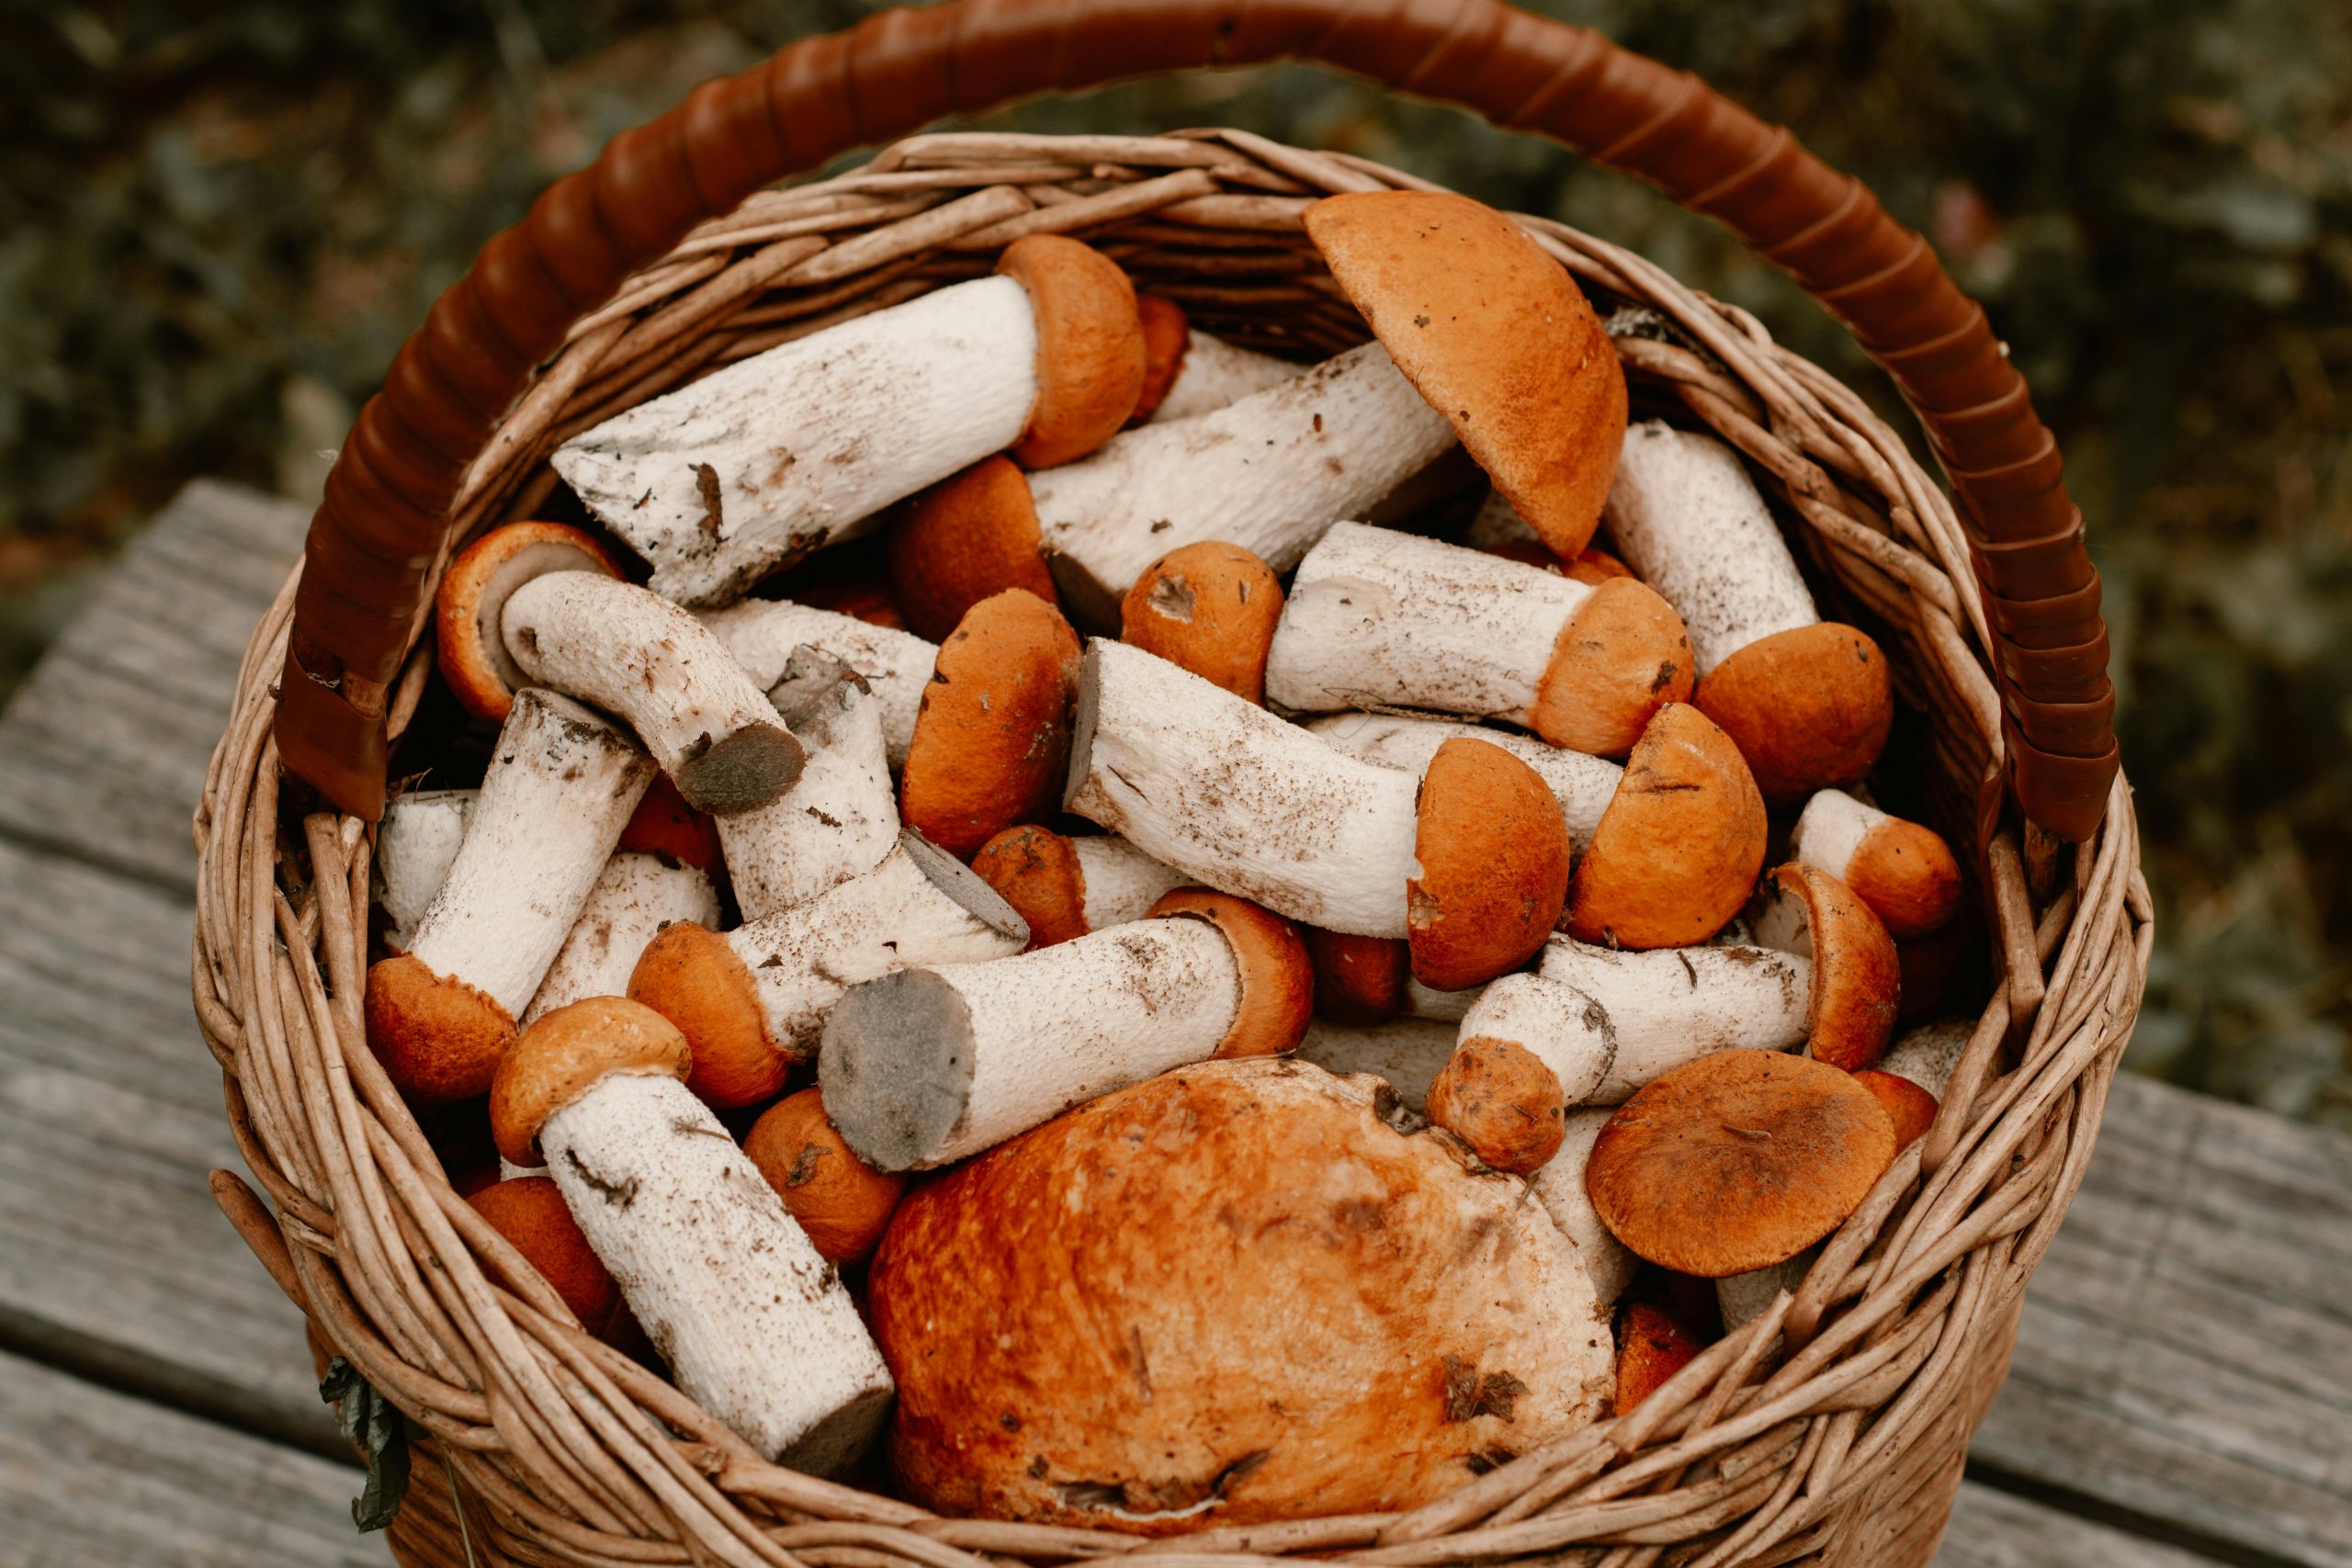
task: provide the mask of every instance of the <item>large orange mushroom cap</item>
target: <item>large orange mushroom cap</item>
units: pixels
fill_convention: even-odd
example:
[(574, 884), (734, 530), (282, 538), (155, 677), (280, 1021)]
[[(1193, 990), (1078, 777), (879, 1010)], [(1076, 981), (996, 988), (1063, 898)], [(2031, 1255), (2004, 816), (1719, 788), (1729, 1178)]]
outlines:
[(992, 836), (973, 857), (970, 867), (1027, 922), (1031, 934), (1027, 951), (1051, 946), (1089, 933), (1084, 909), (1085, 874), (1070, 839), (1040, 824), (1018, 824)]
[(1047, 817), (1057, 807), (1068, 761), (1080, 649), (1077, 635), (1059, 613), (1036, 596), (1016, 588), (976, 604), (943, 644), (920, 706), (900, 782), (903, 823), (950, 853), (968, 861), (993, 835), (1016, 823)]
[(1694, 656), (1680, 615), (1656, 591), (1628, 576), (1602, 581), (1563, 628), (1530, 712), (1531, 728), (1555, 746), (1605, 757), (1625, 756), (1662, 706), (1688, 700), (1693, 688)]
[(1628, 398), (1622, 365), (1597, 316), (1566, 270), (1508, 217), (1467, 197), (1443, 193), (1397, 190), (1330, 196), (1307, 208), (1304, 224), (1337, 281), (1417, 390), (1454, 424), (1463, 445), (1544, 543), (1564, 558), (1583, 551), (1599, 524), (1626, 428)]
[(1746, 758), (1768, 804), (1793, 804), (1820, 788), (1851, 786), (1864, 780), (1888, 740), (1894, 708), (1892, 681), (1885, 657), (1873, 639), (1854, 626), (1824, 622), (1780, 632), (1748, 644), (1723, 660), (1700, 682), (1692, 701), (1733, 739)]
[(412, 1100), (430, 1102), (466, 1100), (484, 1092), (516, 1038), (516, 1022), (494, 998), (461, 979), (439, 975), (413, 954), (400, 953), (376, 963), (368, 972), (364, 1007), (367, 1037), (394, 1085)]
[(1560, 916), (1567, 893), (1571, 849), (1557, 798), (1526, 762), (1490, 742), (1459, 736), (1442, 744), (1421, 776), (1414, 851), (1419, 874), (1408, 880), (1407, 923), (1413, 976), (1440, 991), (1467, 989), (1517, 967), (1539, 951)]
[(503, 723), (518, 689), (531, 683), (506, 650), (500, 620), (507, 597), (526, 581), (555, 570), (591, 570), (621, 579), (620, 570), (596, 538), (576, 527), (550, 522), (523, 521), (491, 529), (459, 554), (446, 570), (435, 597), (436, 660), (446, 683), (462, 706), (479, 717)]
[(687, 1087), (707, 1103), (718, 1108), (742, 1107), (771, 1098), (782, 1089), (792, 1061), (772, 1035), (751, 970), (723, 937), (689, 919), (668, 924), (640, 953), (628, 983), (628, 998), (660, 1014), (681, 1032), (692, 1056)]
[(1246, 548), (1221, 541), (1203, 541), (1173, 550), (1146, 569), (1123, 601), (1121, 640), (1170, 661), (1252, 703), (1262, 706), (1268, 654), (1285, 601), (1278, 578), (1263, 559)]
[(977, 604), (1008, 589), (1023, 589), (1049, 604), (1057, 604), (1057, 591), (1041, 552), (1041, 530), (1026, 476), (1006, 457), (994, 455), (915, 495), (899, 508), (887, 540), (887, 566), (892, 591), (909, 628), (929, 640), (944, 639)]
[(823, 1258), (838, 1265), (863, 1262), (876, 1247), (908, 1183), (906, 1176), (875, 1170), (853, 1153), (825, 1114), (820, 1089), (812, 1086), (786, 1097), (763, 1113), (745, 1138), (742, 1147)]
[(1817, 867), (1792, 861), (1776, 868), (1771, 877), (1779, 897), (1799, 899), (1805, 914), (1811, 949), (1812, 982), (1807, 1015), (1808, 1052), (1813, 1057), (1850, 1072), (1872, 1066), (1883, 1053), (1898, 1017), (1901, 979), (1900, 956), (1883, 922), (1847, 884)]
[(1568, 909), (1568, 931), (1580, 942), (1642, 949), (1694, 944), (1715, 935), (1747, 903), (1763, 863), (1769, 829), (1765, 808), (1748, 768), (1728, 737), (1694, 706), (1672, 703), (1659, 711), (1632, 751), (1621, 782), (1576, 871)]
[(610, 1344), (632, 1337), (630, 1313), (616, 1281), (592, 1249), (553, 1180), (541, 1176), (503, 1179), (468, 1196), (468, 1202), (537, 1270), (590, 1334)]
[(1679, 1273), (1718, 1279), (1783, 1262), (1826, 1235), (1852, 1213), (1895, 1157), (1895, 1130), (1877, 1099), (1851, 1075), (1816, 1061), (1774, 1052), (1734, 1050), (1710, 1054), (1670, 1071), (1635, 1093), (1597, 1137), (1586, 1167), (1587, 1192), (1607, 1229), (1636, 1255)]
[(1019, 281), (1029, 293), (1037, 327), (1037, 396), (1013, 455), (1027, 468), (1046, 468), (1076, 460), (1108, 441), (1128, 421), (1143, 391), (1147, 367), (1146, 341), (1132, 283), (1117, 265), (1081, 242), (1057, 235), (1032, 235), (1017, 240), (1001, 254), (996, 270)]

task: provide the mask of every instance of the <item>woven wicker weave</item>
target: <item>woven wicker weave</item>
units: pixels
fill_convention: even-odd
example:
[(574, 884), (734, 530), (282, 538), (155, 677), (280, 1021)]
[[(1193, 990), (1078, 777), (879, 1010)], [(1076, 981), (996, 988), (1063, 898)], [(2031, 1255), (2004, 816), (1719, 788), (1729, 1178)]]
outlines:
[[(297, 584), (291, 580), (254, 635), (195, 825), (202, 860), (195, 966), (197, 1010), (226, 1076), (230, 1120), (274, 1214), (232, 1184), (223, 1204), (329, 1345), (430, 1430), (392, 1543), (408, 1564), (752, 1564), (956, 1568), (1123, 1554), (1234, 1564), (1301, 1554), (1401, 1567), (1522, 1557), (1563, 1564), (1925, 1564), (1948, 1517), (1967, 1438), (2005, 1374), (2024, 1288), (2081, 1179), (2145, 978), (2151, 919), (2128, 794), (2118, 778), (2101, 827), (2079, 847), (1996, 834), (1982, 863), (2003, 972), (1932, 1134), (1901, 1156), (1792, 1298), (1714, 1345), (1636, 1410), (1510, 1462), (1416, 1513), (1226, 1529), (1148, 1543), (1068, 1529), (958, 1520), (766, 1464), (662, 1381), (582, 1333), (546, 1285), (453, 1192), (429, 1146), (363, 1043), (368, 828), (356, 818), (295, 814), (272, 732)], [(534, 513), (555, 485), (545, 457), (566, 435), (717, 366), (988, 269), (1005, 243), (1038, 231), (1085, 236), (1213, 333), (1271, 352), (1319, 356), (1365, 336), (1303, 238), (1299, 212), (1317, 193), (1420, 183), (1363, 161), (1218, 130), (1153, 139), (944, 135), (904, 141), (842, 178), (756, 196), (698, 230), (573, 330), (469, 472), (454, 510), (461, 532)], [(1955, 842), (1974, 843), (2001, 777), (2002, 711), (1969, 544), (1943, 491), (1851, 389), (1777, 346), (1754, 319), (1689, 290), (1643, 259), (1555, 222), (1521, 220), (1612, 319), (1637, 410), (1712, 429), (1748, 457), (1804, 555), (1889, 651), (1938, 823)], [(388, 705), (397, 738), (432, 668), (429, 642), (411, 655)]]

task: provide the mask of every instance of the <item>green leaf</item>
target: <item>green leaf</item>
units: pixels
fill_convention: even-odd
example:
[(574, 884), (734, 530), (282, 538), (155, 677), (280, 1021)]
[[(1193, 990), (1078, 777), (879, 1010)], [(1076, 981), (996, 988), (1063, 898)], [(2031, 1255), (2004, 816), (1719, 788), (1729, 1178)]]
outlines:
[(340, 1357), (333, 1359), (320, 1386), (321, 1398), (334, 1406), (340, 1430), (363, 1453), (367, 1465), (367, 1482), (352, 1506), (354, 1524), (363, 1533), (383, 1530), (396, 1516), (406, 1493), (410, 1476), (409, 1441), (425, 1436), (424, 1429), (366, 1382), (346, 1360)]

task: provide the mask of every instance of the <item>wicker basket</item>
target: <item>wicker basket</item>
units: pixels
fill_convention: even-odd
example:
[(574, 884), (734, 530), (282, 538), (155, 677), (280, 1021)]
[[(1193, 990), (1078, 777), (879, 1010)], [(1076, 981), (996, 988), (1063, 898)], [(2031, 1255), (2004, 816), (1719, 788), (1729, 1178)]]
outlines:
[[(752, 1564), (955, 1568), (1125, 1554), (1238, 1562), (1297, 1554), (1406, 1566), (1523, 1557), (1561, 1563), (1926, 1564), (1950, 1512), (1967, 1438), (2004, 1377), (2025, 1285), (2079, 1184), (2144, 981), (2152, 918), (2112, 739), (2096, 589), (2051, 442), (1977, 310), (1860, 187), (1689, 78), (1489, 0), (1294, 0), (1261, 9), (1189, 0), (962, 0), (798, 44), (614, 143), (593, 169), (560, 183), (437, 304), (344, 448), (300, 569), (255, 632), (195, 825), (201, 858), (194, 992), (243, 1155), (271, 1203), (222, 1175), (222, 1204), (324, 1341), (428, 1430), (391, 1544), (407, 1564)], [(934, 135), (901, 141), (846, 176), (782, 191), (762, 187), (842, 151), (1022, 95), (1161, 68), (1315, 58), (1582, 148), (1724, 220), (1842, 313), (1920, 411), (1966, 516), (1852, 390), (1637, 256), (1545, 220), (1521, 220), (1611, 318), (1637, 408), (1713, 430), (1747, 456), (1834, 602), (1880, 637), (1917, 723), (1899, 733), (1939, 827), (1975, 849), (1997, 980), (1934, 1131), (1896, 1162), (1794, 1294), (1708, 1350), (1635, 1411), (1519, 1458), (1416, 1513), (1226, 1529), (1151, 1544), (1068, 1529), (936, 1518), (901, 1502), (768, 1465), (667, 1384), (582, 1333), (546, 1284), (463, 1202), (363, 1042), (369, 824), (432, 661), (420, 615), (452, 543), (484, 525), (533, 513), (555, 484), (545, 457), (567, 434), (728, 361), (988, 269), (1002, 245), (1030, 231), (1084, 235), (1216, 333), (1269, 351), (1321, 355), (1365, 336), (1303, 238), (1299, 212), (1318, 193), (1418, 184), (1394, 170), (1222, 130), (1150, 138)]]

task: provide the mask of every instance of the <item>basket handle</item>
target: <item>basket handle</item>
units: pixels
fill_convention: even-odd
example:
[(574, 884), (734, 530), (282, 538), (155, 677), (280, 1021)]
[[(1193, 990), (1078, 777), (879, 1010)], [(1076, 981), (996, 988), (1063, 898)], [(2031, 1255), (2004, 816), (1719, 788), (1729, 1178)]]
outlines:
[(384, 803), (386, 699), (424, 611), (459, 481), (500, 418), (576, 321), (611, 298), (625, 276), (758, 188), (854, 148), (1032, 95), (1178, 69), (1304, 59), (1555, 140), (1722, 222), (1836, 313), (1892, 377), (1926, 426), (1960, 499), (1994, 631), (2012, 781), (2026, 817), (2072, 840), (2096, 830), (2118, 765), (2097, 583), (2052, 440), (1978, 305), (1959, 292), (1922, 237), (1897, 225), (1865, 188), (1694, 77), (1618, 48), (1600, 36), (1490, 0), (952, 0), (931, 8), (886, 10), (848, 31), (797, 40), (749, 72), (705, 84), (668, 114), (614, 138), (592, 166), (551, 185), (521, 224), (495, 237), (403, 346), (339, 453), (309, 536), (276, 722), (282, 760), (345, 810), (372, 820)]

